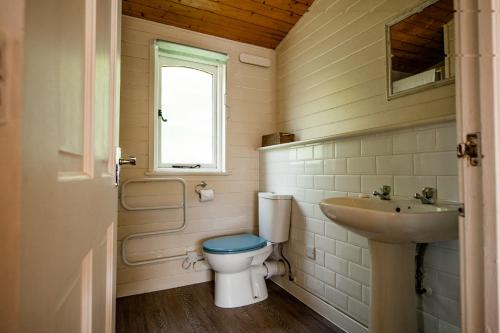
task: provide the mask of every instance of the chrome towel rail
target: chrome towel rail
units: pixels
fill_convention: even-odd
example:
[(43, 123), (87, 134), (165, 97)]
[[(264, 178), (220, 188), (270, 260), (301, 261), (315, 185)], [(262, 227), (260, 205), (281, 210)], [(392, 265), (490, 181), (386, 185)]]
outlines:
[[(136, 178), (125, 181), (122, 185), (120, 193), (120, 202), (125, 209), (131, 211), (153, 210), (168, 209), (183, 209), (183, 221), (180, 227), (173, 229), (168, 229), (150, 232), (138, 233), (129, 235), (122, 240), (122, 245), (121, 249), (122, 259), (125, 264), (131, 266), (136, 266), (174, 260), (187, 258), (187, 253), (183, 255), (176, 255), (136, 261), (130, 261), (127, 257), (127, 252), (126, 250), (128, 241), (139, 238), (143, 238), (179, 232), (186, 228), (186, 211), (187, 201), (186, 184), (184, 179), (175, 177), (163, 178), (152, 178), (148, 177), (146, 178)], [(182, 186), (182, 191), (183, 201), (178, 205), (168, 205), (144, 207), (131, 207), (126, 202), (125, 195), (127, 186), (132, 183), (147, 183), (149, 182), (179, 182)]]

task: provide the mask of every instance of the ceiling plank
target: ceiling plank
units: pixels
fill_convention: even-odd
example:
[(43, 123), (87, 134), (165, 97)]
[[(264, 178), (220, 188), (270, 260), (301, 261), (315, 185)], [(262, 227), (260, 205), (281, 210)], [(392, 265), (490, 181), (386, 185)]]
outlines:
[(212, 35), (274, 49), (286, 35), (294, 25), (307, 10), (314, 0), (172, 0), (122, 0), (122, 10), (124, 14)]
[[(218, 15), (235, 19), (255, 25), (273, 29), (286, 33), (292, 28), (293, 24), (285, 22), (273, 20), (259, 14), (246, 10), (226, 5), (222, 3), (208, 0), (159, 0), (162, 1), (176, 3), (203, 11), (213, 13)], [(242, 2), (238, 4), (240, 6), (245, 2)]]
[(312, 1), (311, 0), (309, 4), (297, 1), (281, 0), (251, 0), (251, 1), (259, 3), (264, 4), (271, 7), (289, 11), (294, 13), (298, 15), (302, 15), (305, 14), (312, 3)]
[(168, 12), (164, 10), (148, 7), (140, 4), (124, 1), (122, 8), (123, 14), (145, 19), (156, 22), (174, 26), (185, 29), (242, 42), (274, 49), (279, 43), (279, 39), (261, 35), (256, 33), (250, 34), (230, 26), (226, 26), (219, 24), (208, 22), (204, 22), (198, 19)]

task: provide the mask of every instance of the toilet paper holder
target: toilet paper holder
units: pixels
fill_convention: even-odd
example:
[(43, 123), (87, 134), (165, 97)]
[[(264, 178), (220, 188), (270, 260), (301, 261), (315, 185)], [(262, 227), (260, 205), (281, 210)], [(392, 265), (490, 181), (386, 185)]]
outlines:
[(196, 185), (195, 187), (195, 191), (198, 195), (201, 200), (201, 190), (206, 188), (207, 187), (207, 183), (204, 181), (202, 181), (202, 182)]

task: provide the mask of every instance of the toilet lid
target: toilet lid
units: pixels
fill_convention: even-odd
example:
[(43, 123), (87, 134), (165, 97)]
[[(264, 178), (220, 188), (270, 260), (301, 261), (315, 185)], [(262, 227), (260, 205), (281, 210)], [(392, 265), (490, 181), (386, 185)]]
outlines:
[(245, 252), (265, 247), (267, 243), (266, 239), (250, 234), (239, 234), (241, 235), (236, 235), (220, 237), (207, 240), (203, 244), (203, 249), (205, 252), (212, 253), (226, 254), (235, 253)]

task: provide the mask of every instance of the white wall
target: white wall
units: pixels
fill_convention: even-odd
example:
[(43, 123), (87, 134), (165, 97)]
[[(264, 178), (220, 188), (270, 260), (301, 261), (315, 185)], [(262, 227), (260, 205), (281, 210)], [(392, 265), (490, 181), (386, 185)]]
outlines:
[[(383, 185), (391, 185), (395, 197), (408, 198), (426, 186), (437, 188), (438, 200), (457, 201), (457, 164), (455, 154), (455, 123), (443, 123), (433, 125), (371, 135), (353, 137), (303, 146), (262, 151), (260, 165), (260, 190), (292, 193), (294, 198), (292, 213), (291, 240), (287, 251), (292, 262), (292, 268), (296, 277), (296, 283), (364, 324), (368, 325), (370, 286), (370, 261), (367, 240), (329, 221), (319, 209), (319, 202), (325, 198), (339, 196), (356, 196), (362, 193), (370, 194)], [(431, 244), (425, 255), (425, 287), (432, 289), (432, 294), (419, 297), (418, 318), (421, 332), (457, 332), (459, 324), (459, 286), (458, 241), (449, 241)], [(316, 260), (306, 258), (306, 247), (315, 248)]]
[[(150, 119), (149, 100), (149, 42), (157, 38), (227, 53), (229, 57), (227, 85), (229, 108), (227, 162), (230, 176), (194, 176), (182, 177), (187, 181), (188, 201), (188, 225), (185, 231), (168, 236), (130, 242), (130, 255), (133, 259), (146, 258), (168, 254), (180, 254), (187, 248), (199, 249), (203, 240), (218, 235), (239, 233), (256, 230), (256, 193), (258, 189), (258, 153), (255, 149), (260, 146), (261, 135), (275, 131), (275, 54), (273, 50), (248, 45), (135, 18), (123, 16), (122, 29), (122, 74), (120, 142), (124, 155), (137, 155), (138, 166), (122, 169), (122, 180), (137, 177), (143, 177), (148, 168), (148, 129)], [(195, 272), (191, 269), (187, 271), (182, 269), (180, 261), (131, 268), (118, 261), (117, 294), (121, 296), (157, 290), (204, 281), (211, 278), (210, 271)], [(128, 234), (174, 227), (180, 224), (180, 211), (161, 211), (127, 212), (120, 206), (118, 234), (119, 241)], [(171, 186), (146, 185), (130, 187), (129, 204), (151, 204), (155, 202), (179, 202), (178, 188)], [(193, 187), (203, 179), (215, 190), (216, 199), (212, 202), (199, 203)], [(241, 52), (271, 58), (273, 65), (268, 69), (240, 63), (238, 59)]]
[(309, 12), (303, 16), (277, 48), (278, 74), (278, 126), (280, 130), (292, 132), (301, 140), (345, 133), (359, 132), (363, 130), (402, 126), (428, 121), (432, 119), (454, 116), (454, 84), (387, 101), (386, 96), (386, 73), (385, 22), (420, 4), (423, 0), (366, 0), (356, 1), (340, 0), (336, 1), (324, 0), (316, 0), (310, 8)]

